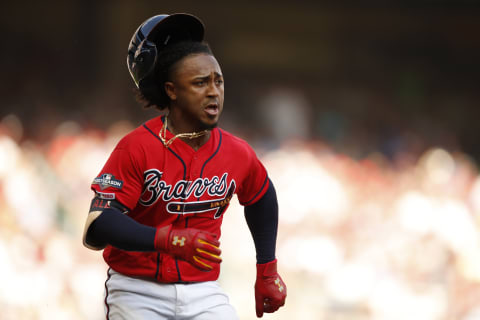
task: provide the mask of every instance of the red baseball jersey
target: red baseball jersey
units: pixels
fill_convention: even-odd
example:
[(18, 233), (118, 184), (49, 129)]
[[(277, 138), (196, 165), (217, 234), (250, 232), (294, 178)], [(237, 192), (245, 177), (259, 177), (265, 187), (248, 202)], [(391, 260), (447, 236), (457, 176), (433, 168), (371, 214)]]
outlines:
[[(154, 227), (159, 227), (172, 224), (176, 228), (196, 228), (216, 234), (220, 239), (223, 215), (233, 195), (236, 193), (241, 205), (252, 205), (261, 198), (268, 188), (269, 183), (266, 170), (251, 147), (244, 141), (219, 128), (212, 129), (208, 142), (196, 151), (180, 139), (176, 139), (167, 149), (159, 137), (164, 117), (158, 117), (148, 121), (125, 136), (117, 145), (100, 173), (93, 181), (92, 188), (98, 197), (107, 201), (114, 199), (129, 209), (128, 215), (140, 223)], [(218, 267), (209, 272), (203, 272), (186, 262), (160, 252), (139, 252), (125, 251), (108, 245), (102, 254), (107, 264), (116, 271), (131, 276), (151, 277), (161, 282), (189, 282), (217, 280), (220, 271)], [(167, 130), (167, 140), (173, 138), (172, 134)]]

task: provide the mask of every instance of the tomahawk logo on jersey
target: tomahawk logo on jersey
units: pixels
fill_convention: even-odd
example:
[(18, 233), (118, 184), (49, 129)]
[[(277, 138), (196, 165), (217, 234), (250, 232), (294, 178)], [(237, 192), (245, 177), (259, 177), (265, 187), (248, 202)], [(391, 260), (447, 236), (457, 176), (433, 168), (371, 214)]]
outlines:
[[(97, 193), (109, 193), (117, 201), (128, 209), (128, 215), (143, 224), (156, 227), (172, 224), (177, 228), (195, 228), (214, 233), (220, 239), (220, 228), (223, 215), (235, 193), (242, 205), (251, 205), (262, 197), (268, 188), (268, 179), (266, 170), (247, 143), (225, 131), (217, 128), (213, 129), (209, 141), (196, 151), (187, 144), (179, 139), (166, 148), (158, 135), (162, 126), (162, 117), (157, 117), (134, 130), (120, 141), (100, 173), (92, 184), (92, 189)], [(219, 267), (210, 272), (202, 272), (186, 262), (158, 252), (130, 252), (107, 246), (104, 252), (104, 258), (114, 269), (127, 275), (154, 277), (164, 282), (217, 280), (219, 272)], [(167, 131), (167, 138), (173, 138), (172, 134)]]

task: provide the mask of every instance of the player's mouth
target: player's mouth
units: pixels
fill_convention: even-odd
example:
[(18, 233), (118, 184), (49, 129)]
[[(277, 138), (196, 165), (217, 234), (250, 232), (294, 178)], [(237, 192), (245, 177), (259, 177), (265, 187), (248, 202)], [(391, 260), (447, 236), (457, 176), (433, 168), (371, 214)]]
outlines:
[(207, 114), (211, 116), (217, 116), (219, 113), (219, 108), (218, 104), (214, 103), (213, 103), (206, 105), (205, 109), (204, 109)]

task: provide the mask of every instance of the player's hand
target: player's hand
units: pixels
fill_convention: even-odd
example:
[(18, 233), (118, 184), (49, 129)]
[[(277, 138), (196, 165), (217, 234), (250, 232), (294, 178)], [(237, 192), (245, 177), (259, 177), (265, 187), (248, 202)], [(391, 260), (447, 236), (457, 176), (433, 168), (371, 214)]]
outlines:
[(219, 264), (222, 261), (220, 257), (221, 251), (219, 248), (220, 243), (214, 234), (193, 228), (185, 228), (177, 229), (167, 225), (166, 227), (158, 228), (155, 239), (155, 249), (158, 250), (163, 251), (173, 256), (190, 263), (197, 268), (204, 271), (209, 271), (213, 269), (215, 264)]
[(256, 316), (260, 318), (263, 316), (263, 313), (273, 313), (285, 304), (286, 294), (286, 286), (279, 274), (277, 272), (277, 261), (276, 259), (268, 263), (262, 264), (257, 264), (257, 276), (255, 286)]

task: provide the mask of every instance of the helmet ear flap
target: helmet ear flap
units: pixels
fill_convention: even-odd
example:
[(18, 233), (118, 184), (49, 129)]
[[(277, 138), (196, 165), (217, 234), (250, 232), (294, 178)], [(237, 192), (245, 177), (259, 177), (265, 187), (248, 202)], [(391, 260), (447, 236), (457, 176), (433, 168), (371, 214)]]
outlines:
[(132, 58), (130, 72), (134, 80), (137, 87), (140, 87), (142, 80), (143, 80), (153, 73), (156, 64), (157, 56), (157, 49), (155, 43), (146, 39), (144, 39), (139, 45), (135, 51)]

